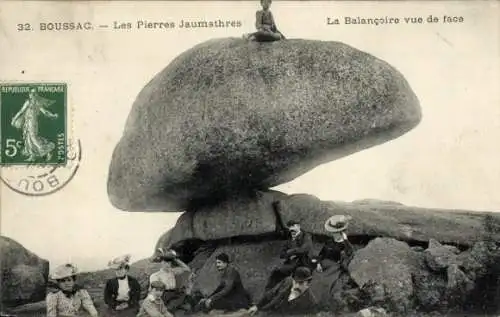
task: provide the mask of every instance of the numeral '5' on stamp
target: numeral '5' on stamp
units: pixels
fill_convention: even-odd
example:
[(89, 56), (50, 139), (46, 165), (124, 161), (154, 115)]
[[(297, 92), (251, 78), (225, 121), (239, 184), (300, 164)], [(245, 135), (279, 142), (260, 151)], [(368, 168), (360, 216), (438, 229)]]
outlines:
[(0, 84), (0, 164), (5, 165), (65, 165), (67, 158), (67, 126), (66, 122), (67, 106), (67, 88), (66, 84), (29, 83), (31, 84)]

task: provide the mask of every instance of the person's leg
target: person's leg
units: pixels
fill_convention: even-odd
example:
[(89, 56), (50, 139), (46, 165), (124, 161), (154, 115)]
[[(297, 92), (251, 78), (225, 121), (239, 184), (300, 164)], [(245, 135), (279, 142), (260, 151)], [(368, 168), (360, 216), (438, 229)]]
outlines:
[(292, 275), (295, 270), (299, 265), (296, 263), (286, 263), (288, 264), (284, 264), (279, 270), (283, 278), (287, 277)]
[(282, 274), (279, 267), (278, 269), (274, 269), (271, 273), (265, 288), (266, 291), (273, 288), (282, 278)]
[(170, 311), (185, 310), (184, 305), (186, 301), (186, 294), (179, 290), (178, 290), (174, 292), (173, 293), (170, 298), (166, 304), (168, 310)]
[(269, 290), (275, 286), (285, 278), (288, 276), (292, 275), (292, 274), (295, 269), (296, 265), (293, 263), (287, 263), (276, 269), (272, 271), (271, 275), (265, 288), (265, 290)]

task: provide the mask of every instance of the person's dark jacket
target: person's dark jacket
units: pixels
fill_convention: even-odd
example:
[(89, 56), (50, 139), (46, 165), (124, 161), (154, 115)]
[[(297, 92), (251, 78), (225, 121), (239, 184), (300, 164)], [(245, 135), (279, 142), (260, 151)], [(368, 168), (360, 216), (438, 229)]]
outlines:
[(346, 270), (352, 257), (354, 253), (354, 249), (351, 243), (347, 240), (340, 242), (336, 242), (332, 239), (325, 243), (325, 244), (318, 255), (317, 259), (320, 263), (326, 259), (339, 263), (342, 268)]
[[(118, 278), (115, 277), (107, 281), (104, 292), (104, 301), (110, 308), (115, 309), (118, 304), (120, 304), (116, 300), (118, 293)], [(128, 303), (129, 307), (139, 307), (139, 303), (141, 295), (141, 287), (138, 281), (134, 277), (128, 276), (129, 286), (130, 290), (129, 291), (129, 299)]]
[(287, 277), (273, 288), (264, 293), (263, 297), (256, 305), (259, 311), (262, 311), (277, 314), (285, 316), (297, 314), (309, 314), (319, 312), (318, 301), (309, 288), (298, 297), (291, 301), (287, 301), (294, 283), (292, 277)]
[[(311, 235), (307, 232), (301, 231), (300, 235), (294, 240), (291, 238), (288, 240), (281, 253), (279, 258), (284, 258), (286, 263), (296, 263), (299, 265), (310, 266), (313, 249), (313, 244)], [(295, 258), (291, 259), (293, 255)]]
[(228, 265), (221, 275), (221, 281), (219, 285), (213, 293), (208, 297), (211, 301), (211, 308), (214, 309), (228, 311), (232, 311), (249, 308), (251, 303), (251, 299), (249, 294), (243, 286), (239, 272), (235, 268), (230, 265)]

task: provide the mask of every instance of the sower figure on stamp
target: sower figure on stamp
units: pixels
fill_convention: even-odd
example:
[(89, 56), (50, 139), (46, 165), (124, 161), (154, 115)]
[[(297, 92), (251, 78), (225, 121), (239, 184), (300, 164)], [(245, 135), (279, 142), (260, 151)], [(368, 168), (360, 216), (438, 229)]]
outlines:
[(272, 288), (282, 280), (293, 273), (297, 267), (301, 266), (310, 267), (312, 266), (311, 258), (313, 250), (312, 238), (310, 234), (303, 231), (299, 223), (295, 221), (290, 221), (286, 224), (290, 234), (289, 238), (279, 257), (285, 259), (285, 260), (282, 266), (272, 271), (265, 289), (267, 290)]
[(297, 314), (310, 314), (318, 312), (318, 302), (316, 298), (310, 290), (310, 285), (312, 278), (312, 274), (310, 269), (306, 267), (298, 267), (294, 272), (292, 277), (287, 277), (273, 288), (266, 291), (261, 299), (257, 304), (252, 306), (248, 311), (250, 315), (253, 315), (259, 311), (264, 313), (277, 314), (283, 316), (287, 316)]
[(175, 314), (179, 312), (185, 312), (191, 309), (185, 287), (182, 285), (178, 285), (177, 278), (182, 274), (187, 274), (191, 272), (189, 266), (179, 259), (175, 251), (169, 249), (166, 253), (163, 249), (158, 249), (155, 256), (153, 257), (152, 261), (158, 263), (162, 263), (162, 267), (159, 271), (152, 274), (149, 280), (151, 286), (154, 281), (161, 281), (165, 286), (165, 290), (163, 293), (162, 298), (169, 311)]
[(257, 32), (245, 35), (244, 37), (250, 40), (261, 42), (267, 42), (281, 40), (285, 39), (282, 33), (278, 30), (273, 16), (270, 10), (270, 6), (273, 0), (261, 0), (262, 10), (256, 11), (256, 20), (255, 25)]
[(217, 269), (221, 274), (221, 280), (219, 285), (211, 295), (205, 298), (200, 301), (198, 309), (207, 312), (211, 311), (212, 314), (219, 312), (235, 312), (239, 310), (245, 310), (249, 308), (251, 303), (251, 298), (249, 294), (243, 286), (239, 272), (230, 264), (229, 255), (222, 253), (216, 256), (216, 265)]
[(108, 307), (108, 316), (120, 316), (124, 317), (129, 316), (135, 316), (139, 309), (139, 302), (141, 294), (141, 288), (139, 282), (133, 277), (128, 274), (130, 267), (129, 263), (130, 259), (130, 255), (125, 255), (112, 260), (107, 264), (110, 268), (115, 270), (116, 277), (107, 281), (104, 292), (104, 300)]
[(52, 156), (52, 152), (55, 148), (55, 143), (50, 141), (39, 135), (39, 118), (41, 114), (49, 118), (54, 119), (58, 117), (57, 113), (50, 112), (46, 107), (52, 105), (55, 101), (44, 98), (38, 95), (35, 89), (31, 89), (28, 98), (21, 109), (11, 120), (11, 125), (16, 128), (22, 130), (22, 135), (24, 146), (22, 151), (23, 155), (28, 157), (25, 161), (34, 161), (38, 157), (45, 157), (48, 162)]

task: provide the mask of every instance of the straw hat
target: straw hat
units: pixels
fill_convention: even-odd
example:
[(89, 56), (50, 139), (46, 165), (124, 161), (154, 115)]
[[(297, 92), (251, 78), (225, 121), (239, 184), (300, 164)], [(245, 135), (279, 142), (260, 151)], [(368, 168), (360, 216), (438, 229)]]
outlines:
[(352, 218), (351, 216), (341, 215), (336, 215), (327, 219), (324, 226), (326, 231), (329, 232), (336, 233), (344, 231), (347, 229), (349, 222)]
[(114, 269), (119, 269), (127, 265), (130, 265), (130, 262), (131, 256), (127, 254), (116, 258), (108, 262), (108, 267)]
[(174, 260), (177, 256), (176, 252), (172, 250), (168, 250), (166, 251), (161, 248), (158, 248), (152, 258), (151, 261), (156, 263), (164, 261), (169, 261)]
[(68, 263), (69, 264), (62, 265), (57, 267), (51, 275), (51, 279), (56, 280), (64, 279), (65, 278), (74, 276), (78, 274), (78, 270), (76, 266), (72, 264)]

